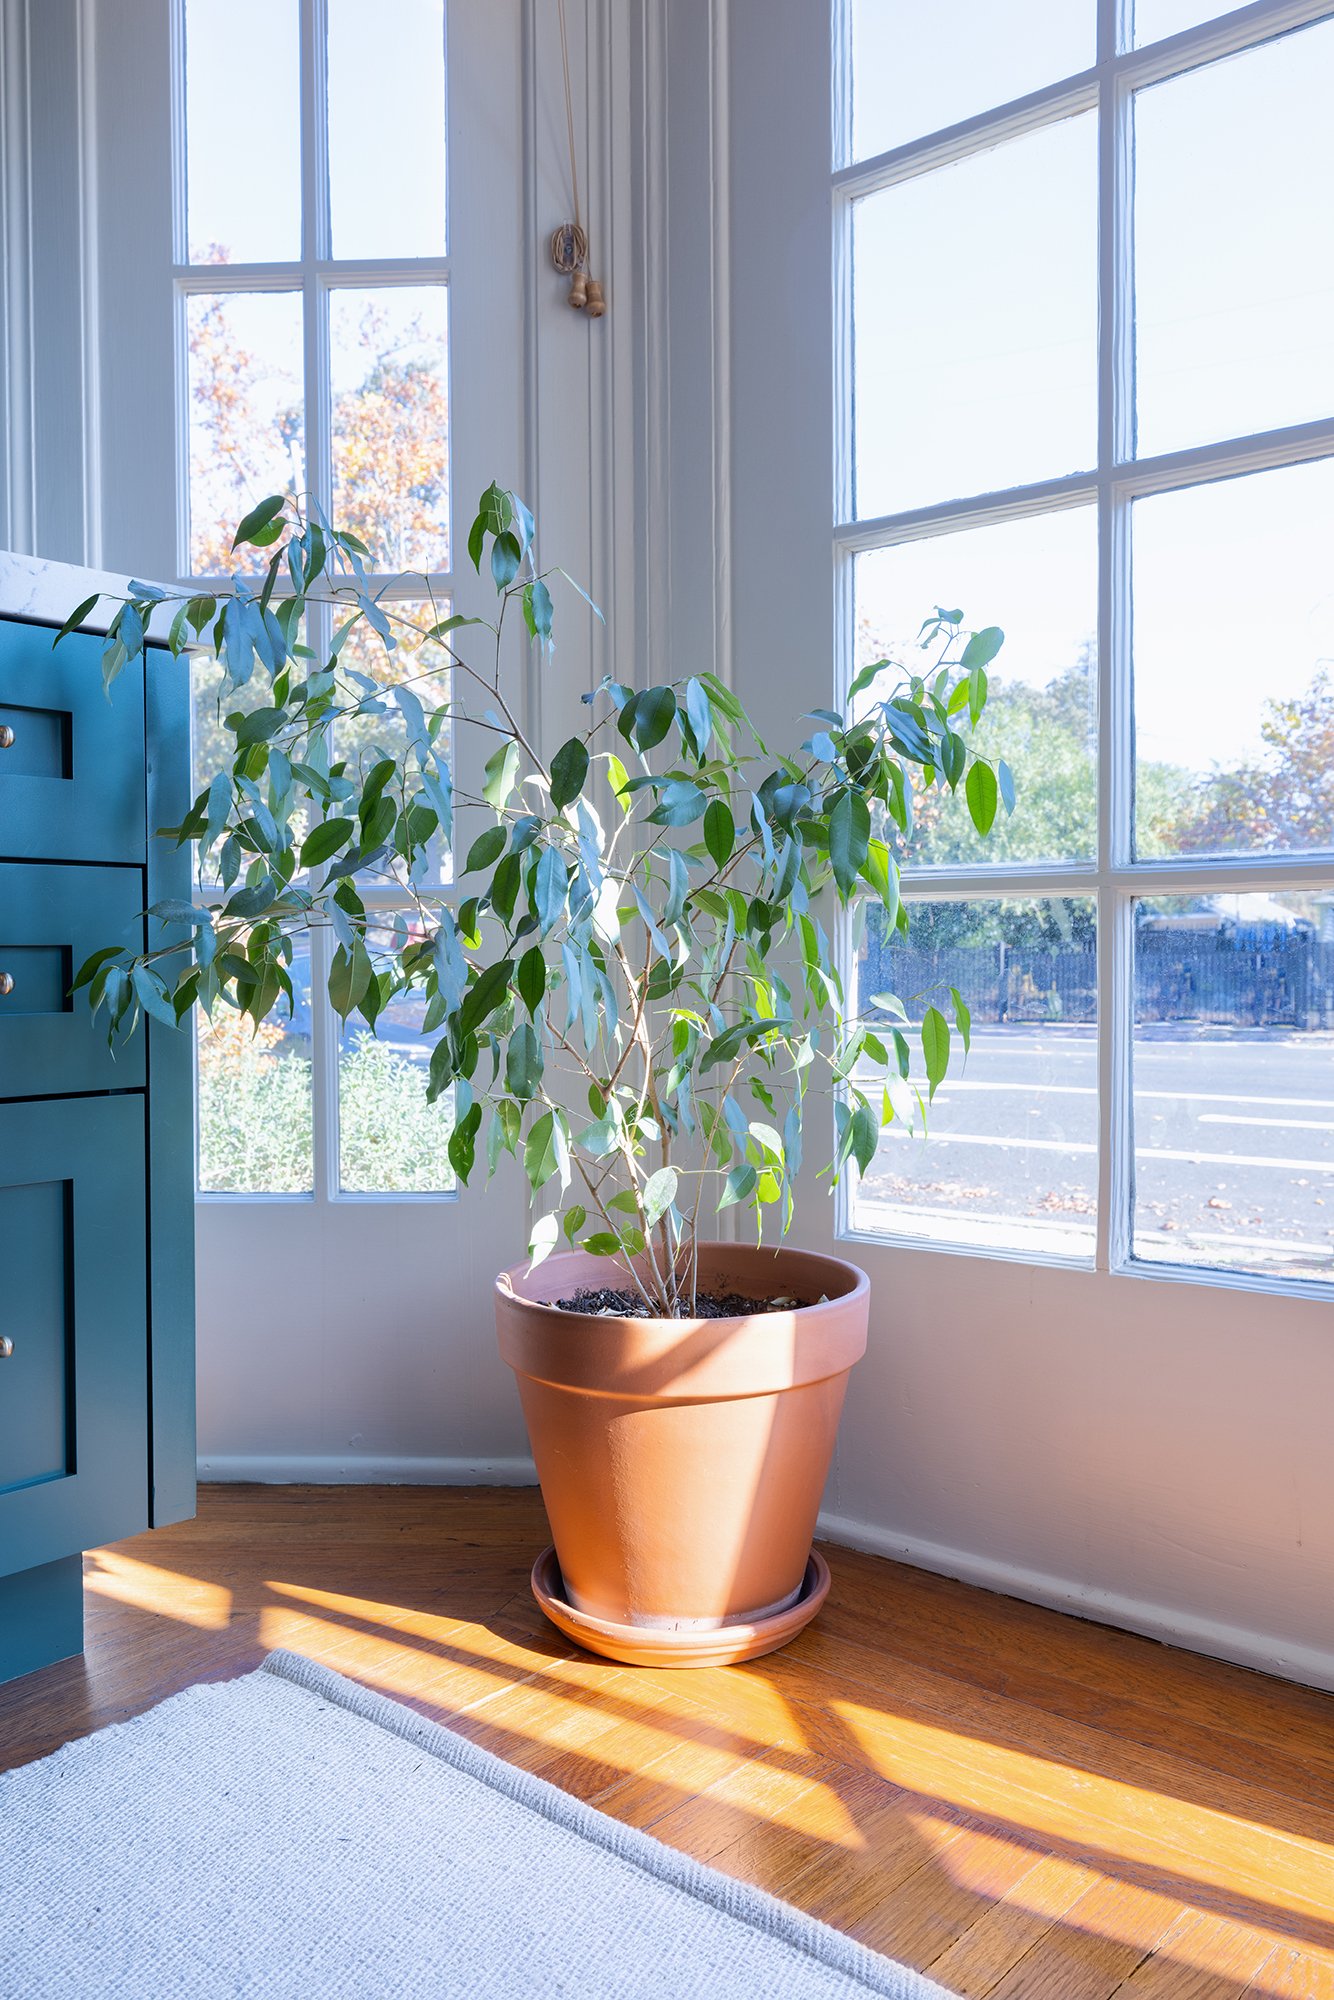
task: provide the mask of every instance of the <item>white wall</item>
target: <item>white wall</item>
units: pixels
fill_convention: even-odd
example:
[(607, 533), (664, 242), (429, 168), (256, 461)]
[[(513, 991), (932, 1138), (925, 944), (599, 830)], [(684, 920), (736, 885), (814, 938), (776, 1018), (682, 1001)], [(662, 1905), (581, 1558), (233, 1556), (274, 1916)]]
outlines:
[[(834, 1242), (832, 1205), (812, 1187), (803, 1220), (804, 1241), (853, 1257), (874, 1281), (870, 1349), (854, 1380), (826, 1507), (826, 1527), (840, 1539), (1284, 1673), (1334, 1687), (1334, 1305), (1212, 1285), (1056, 1269), (997, 1259)], [(731, 0), (731, 421), (734, 655), (737, 690), (778, 728), (830, 695), (834, 612), (831, 543), (833, 365), (830, 317), (829, 40), (826, 9), (807, 0)]]

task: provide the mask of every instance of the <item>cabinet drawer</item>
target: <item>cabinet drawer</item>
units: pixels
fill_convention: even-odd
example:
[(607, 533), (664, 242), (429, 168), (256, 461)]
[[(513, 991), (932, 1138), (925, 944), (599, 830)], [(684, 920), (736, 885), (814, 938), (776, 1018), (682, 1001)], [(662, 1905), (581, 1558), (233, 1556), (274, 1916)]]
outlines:
[(0, 1569), (26, 1569), (138, 1531), (148, 1524), (147, 1346), (144, 1098), (128, 1096), (0, 1104), (0, 1333), (7, 1348), (0, 1365)]
[(0, 1098), (54, 1095), (84, 1091), (143, 1087), (146, 1053), (142, 1032), (117, 1045), (114, 1055), (107, 1045), (104, 1013), (94, 1022), (84, 989), (72, 996), (69, 987), (75, 972), (96, 949), (116, 944), (143, 950), (143, 872), (133, 868), (0, 863), (0, 973), (12, 981), (11, 991), (0, 993)]
[(143, 862), (145, 850), (144, 700), (142, 661), (129, 662), (107, 696), (101, 691), (100, 638), (74, 633), (52, 651), (53, 628), (0, 619), (0, 727), (13, 734), (7, 748), (0, 749), (0, 858)]

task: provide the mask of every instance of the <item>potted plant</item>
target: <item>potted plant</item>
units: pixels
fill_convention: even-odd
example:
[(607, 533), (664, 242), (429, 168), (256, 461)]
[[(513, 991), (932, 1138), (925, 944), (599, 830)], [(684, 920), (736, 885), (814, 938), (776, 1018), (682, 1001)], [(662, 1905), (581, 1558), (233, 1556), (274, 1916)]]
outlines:
[[(276, 496), (247, 515), (234, 541), (254, 570), (221, 594), (182, 595), (165, 634), (173, 653), (207, 641), (224, 668), (224, 698), (248, 690), (224, 721), (232, 759), (166, 837), (196, 844), (212, 897), (155, 906), (148, 951), (99, 950), (75, 976), (115, 1038), (148, 1014), (171, 1024), (228, 1005), (256, 1026), (292, 1000), (293, 937), (315, 923), (332, 926), (331, 1003), (371, 1027), (393, 995), (419, 989), (433, 1037), (428, 1093), (453, 1119), (448, 1155), (461, 1182), (513, 1155), (539, 1209), (524, 1262), (497, 1280), (500, 1351), (516, 1375), (555, 1541), (533, 1579), (544, 1608), (580, 1641), (614, 1657), (688, 1663), (745, 1657), (783, 1642), (818, 1609), (828, 1578), (810, 1546), (849, 1371), (866, 1347), (868, 1280), (851, 1264), (784, 1246), (811, 1128), (830, 1177), (869, 1166), (887, 1120), (913, 1122), (949, 1065), (953, 1035), (942, 1006), (928, 1005), (916, 1025), (895, 995), (877, 995), (871, 1020), (850, 1011), (820, 908), (868, 897), (905, 933), (898, 869), (920, 787), (960, 791), (980, 833), (1014, 803), (1010, 773), (969, 749), (1001, 632), (962, 633), (962, 613), (937, 609), (921, 630), (925, 672), (866, 666), (851, 684), (849, 711), (813, 710), (792, 751), (770, 752), (733, 691), (709, 673), (642, 689), (605, 677), (572, 732), (552, 748), (529, 742), (500, 670), (507, 617), (545, 651), (552, 643), (552, 572), (537, 565), (533, 518), (517, 495), (494, 485), (483, 495), (467, 548), (499, 597), (494, 620), (456, 615), (410, 627), (368, 588), (363, 544)], [(389, 658), (420, 637), (450, 648), (450, 700), (424, 702), (416, 674), (376, 681), (345, 664), (344, 641), (358, 626), (375, 633)], [(110, 622), (102, 658), (107, 686), (171, 608), (171, 593), (135, 583)], [(457, 790), (447, 752), (452, 730), (482, 729), (490, 748), (476, 795)], [(392, 712), (395, 737), (347, 761), (337, 755), (335, 723)], [(381, 931), (358, 890), (367, 870), (392, 876), (413, 916)], [(306, 609), (320, 597), (341, 607), (331, 656), (317, 660), (300, 641)], [(428, 887), (430, 855), (463, 827), (456, 892)], [(489, 628), (495, 649), (485, 670), (458, 651), (469, 628)], [(714, 1217), (747, 1220), (750, 1242), (713, 1240)], [(968, 1048), (968, 1010), (952, 991), (953, 1033)], [(70, 613), (71, 631), (96, 609), (92, 598)]]

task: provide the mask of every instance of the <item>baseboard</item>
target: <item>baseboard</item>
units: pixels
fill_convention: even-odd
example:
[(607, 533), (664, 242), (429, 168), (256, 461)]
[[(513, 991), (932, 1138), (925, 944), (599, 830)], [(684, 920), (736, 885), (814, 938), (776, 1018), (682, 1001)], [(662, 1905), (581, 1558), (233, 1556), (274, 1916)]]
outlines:
[(344, 1456), (313, 1456), (205, 1455), (198, 1459), (198, 1476), (201, 1483), (241, 1483), (315, 1485), (359, 1484), (468, 1486), (477, 1485), (535, 1485), (536, 1475), (531, 1458), (521, 1456), (497, 1458), (366, 1456), (352, 1454)]
[(818, 1534), (834, 1543), (893, 1559), (993, 1591), (1151, 1637), (1162, 1642), (1321, 1689), (1334, 1690), (1334, 1652), (1291, 1644), (1267, 1635), (944, 1546), (834, 1514), (821, 1513)]

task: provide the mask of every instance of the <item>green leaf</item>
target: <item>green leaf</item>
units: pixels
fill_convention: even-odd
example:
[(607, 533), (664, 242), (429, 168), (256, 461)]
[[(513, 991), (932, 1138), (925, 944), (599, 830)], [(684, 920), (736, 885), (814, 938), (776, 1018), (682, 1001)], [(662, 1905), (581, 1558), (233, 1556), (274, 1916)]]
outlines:
[(121, 956), (124, 948), (119, 946), (100, 948), (84, 961), (74, 978), (70, 990), (76, 992), (91, 981), (97, 972), (104, 966)]
[(971, 634), (960, 660), (960, 666), (965, 671), (987, 666), (1001, 650), (1005, 635), (1001, 628), (993, 626)]
[(498, 864), (491, 882), (490, 899), (492, 908), (507, 925), (512, 918), (521, 877), (522, 867), (520, 855), (511, 851)]
[(52, 649), (66, 636), (77, 628), (94, 609), (100, 600), (101, 592), (96, 592), (85, 599), (69, 614), (52, 641)]
[(607, 772), (609, 784), (624, 812), (629, 812), (633, 805), (633, 795), (626, 791), (629, 781), (626, 769), (620, 758), (613, 753), (607, 753)]
[(970, 1011), (957, 988), (951, 987), (950, 992), (955, 1014), (956, 1023), (966, 1055), (970, 1048), (971, 1018)]
[(997, 777), (990, 764), (982, 761), (974, 761), (968, 772), (965, 789), (969, 812), (977, 831), (985, 837), (995, 820), (998, 798)]
[(283, 514), (286, 502), (282, 495), (269, 496), (244, 516), (236, 531), (232, 546), (233, 551), (245, 542), (255, 543), (257, 532), (265, 529)]
[(474, 1164), (476, 1139), (482, 1116), (482, 1106), (474, 1102), (454, 1128), (449, 1140), (448, 1157), (451, 1165), (462, 1182), (466, 1185)]
[(531, 1187), (537, 1192), (557, 1171), (558, 1161), (554, 1134), (555, 1128), (553, 1111), (547, 1109), (535, 1122), (528, 1134), (524, 1148), (524, 1168)]
[(544, 643), (550, 641), (553, 618), (553, 605), (548, 587), (543, 579), (538, 578), (523, 588), (522, 601), (525, 621), (530, 635)]
[(717, 1203), (718, 1212), (749, 1198), (757, 1188), (759, 1176), (755, 1168), (747, 1163), (733, 1168), (727, 1175), (722, 1192)]
[(516, 1029), (509, 1042), (506, 1060), (506, 1086), (512, 1096), (522, 1101), (530, 1100), (536, 1093), (543, 1074), (543, 1057), (537, 1034), (531, 1025), (525, 1023)]
[(633, 733), (636, 746), (643, 753), (657, 746), (666, 736), (676, 715), (676, 698), (672, 688), (659, 686), (642, 691), (633, 702)]
[(583, 789), (589, 766), (588, 750), (580, 738), (572, 737), (565, 742), (556, 753), (551, 765), (551, 802), (554, 809), (560, 810), (577, 798)]
[(517, 538), (508, 530), (497, 535), (493, 542), (490, 561), (492, 577), (498, 593), (505, 591), (513, 582), (519, 568), (522, 557), (522, 552)]
[(686, 710), (691, 732), (694, 736), (697, 750), (701, 760), (706, 757), (713, 731), (712, 707), (707, 689), (698, 678), (692, 677), (686, 683)]
[(1004, 760), (999, 760), (997, 767), (997, 775), (998, 787), (1007, 815), (1014, 812), (1016, 795), (1013, 776), (1009, 766)]
[(272, 877), (266, 874), (255, 884), (237, 892), (224, 906), (223, 915), (248, 920), (255, 918), (271, 907), (278, 897), (278, 888)]
[(514, 964), (510, 958), (487, 965), (465, 995), (459, 1016), (460, 1035), (466, 1036), (481, 1024), (505, 999)]
[(929, 1097), (933, 1098), (948, 1069), (950, 1050), (950, 1030), (944, 1017), (936, 1007), (929, 1007), (925, 1013), (921, 1028), (921, 1040), (929, 1087)]
[(845, 901), (850, 898), (867, 855), (870, 835), (870, 811), (866, 800), (856, 792), (845, 790), (840, 795), (829, 815), (829, 840), (830, 862), (837, 885)]
[(618, 1236), (606, 1231), (598, 1231), (581, 1240), (580, 1247), (591, 1255), (599, 1257), (618, 1255), (622, 1247)]
[(890, 662), (882, 659), (864, 666), (855, 676), (849, 688), (848, 695), (849, 702), (872, 685), (881, 672), (890, 666)]
[(708, 805), (704, 814), (703, 833), (705, 844), (717, 868), (722, 868), (731, 856), (735, 842), (735, 826), (731, 811), (721, 799), (715, 798)]
[(582, 1228), (587, 1218), (587, 1210), (582, 1204), (575, 1204), (564, 1216), (562, 1224), (563, 1231), (568, 1241), (572, 1242), (579, 1229)]
[(341, 944), (334, 956), (329, 972), (328, 989), (331, 1003), (341, 1018), (346, 1019), (365, 996), (373, 976), (371, 961), (363, 943), (357, 938), (350, 951)]
[(873, 1161), (877, 1150), (879, 1134), (875, 1118), (866, 1103), (859, 1103), (853, 1111), (851, 1126), (851, 1150), (861, 1174), (865, 1175)]
[(520, 754), (518, 744), (511, 739), (498, 749), (486, 763), (484, 771), (483, 796), (498, 813), (503, 810), (512, 792), (519, 763)]
[(534, 946), (525, 952), (519, 961), (515, 981), (522, 999), (530, 1014), (534, 1016), (546, 992), (546, 963), (541, 950)]
[(645, 1221), (649, 1229), (654, 1228), (675, 1200), (678, 1186), (678, 1177), (675, 1170), (669, 1166), (657, 1170), (648, 1178), (643, 1191), (643, 1204)]
[(560, 1226), (558, 1214), (553, 1212), (540, 1217), (536, 1222), (530, 1235), (528, 1248), (529, 1252), (530, 1268), (536, 1268), (551, 1254), (559, 1240)]
[(349, 818), (334, 818), (323, 821), (314, 827), (303, 843), (300, 852), (300, 866), (305, 867), (316, 866), (327, 859), (346, 843), (355, 829), (355, 821)]
[(471, 845), (462, 872), (464, 874), (486, 869), (492, 865), (504, 851), (508, 836), (504, 826), (495, 826), (484, 831)]
[(166, 987), (158, 976), (147, 966), (135, 964), (131, 975), (134, 991), (145, 1013), (174, 1029), (178, 1024), (174, 1008), (167, 994)]
[(698, 819), (705, 808), (705, 793), (692, 781), (674, 781), (667, 784), (662, 792), (658, 806), (647, 817), (650, 824), (673, 827), (683, 827)]
[(568, 885), (568, 871), (566, 861), (559, 849), (549, 846), (543, 850), (537, 865), (534, 884), (535, 905), (542, 936), (548, 935), (565, 912)]

